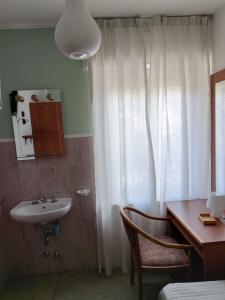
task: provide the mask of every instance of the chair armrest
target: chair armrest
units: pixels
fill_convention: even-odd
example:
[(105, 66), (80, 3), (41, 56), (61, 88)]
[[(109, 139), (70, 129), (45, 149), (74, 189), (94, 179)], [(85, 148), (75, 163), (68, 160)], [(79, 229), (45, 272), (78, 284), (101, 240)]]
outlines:
[[(130, 220), (128, 216), (123, 212), (123, 211), (123, 210), (127, 208), (121, 209), (121, 212), (120, 212), (123, 218), (124, 222), (125, 222), (139, 234), (143, 236), (145, 238), (163, 247), (169, 248), (180, 249), (190, 249), (192, 246), (188, 244), (169, 243), (162, 241), (155, 237), (151, 235), (145, 231), (140, 227)], [(136, 209), (130, 208), (129, 206), (129, 211), (130, 209), (135, 212), (136, 212)]]
[(171, 221), (171, 218), (169, 217), (158, 217), (154, 216), (144, 213), (143, 212), (136, 209), (132, 207), (128, 206), (123, 208), (126, 209), (144, 217), (148, 219), (163, 221)]

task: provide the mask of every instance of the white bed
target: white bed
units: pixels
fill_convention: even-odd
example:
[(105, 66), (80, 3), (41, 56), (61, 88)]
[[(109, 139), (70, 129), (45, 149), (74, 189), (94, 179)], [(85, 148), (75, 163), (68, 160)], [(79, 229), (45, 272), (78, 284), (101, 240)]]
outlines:
[(214, 300), (225, 300), (225, 280), (223, 281), (209, 281), (203, 282), (183, 283), (179, 283), (169, 284), (162, 289), (159, 295), (159, 300)]

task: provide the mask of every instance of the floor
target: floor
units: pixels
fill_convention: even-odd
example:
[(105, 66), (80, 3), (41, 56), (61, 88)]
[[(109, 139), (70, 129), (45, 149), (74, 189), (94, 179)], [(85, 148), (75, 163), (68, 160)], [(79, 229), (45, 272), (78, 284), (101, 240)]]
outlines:
[[(137, 287), (131, 287), (129, 283), (129, 276), (117, 272), (110, 277), (100, 275), (95, 272), (82, 272), (78, 273), (63, 273), (59, 274), (43, 275), (24, 277), (17, 279), (10, 280), (6, 285), (0, 295), (0, 300), (73, 300), (137, 300)], [(153, 300), (158, 299), (158, 294), (160, 290), (170, 279), (166, 276), (162, 277), (163, 276), (151, 276), (145, 279), (149, 283), (144, 290), (144, 300), (150, 299)]]

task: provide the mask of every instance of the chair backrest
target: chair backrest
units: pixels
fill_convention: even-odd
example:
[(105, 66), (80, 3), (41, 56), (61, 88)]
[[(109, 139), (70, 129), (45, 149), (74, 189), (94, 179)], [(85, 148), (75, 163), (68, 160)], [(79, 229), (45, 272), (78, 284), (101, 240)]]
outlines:
[(135, 228), (135, 224), (131, 219), (129, 207), (125, 207), (120, 210), (120, 212), (128, 239), (130, 244), (133, 257), (137, 265), (140, 266), (141, 264), (141, 258), (139, 244), (138, 232)]

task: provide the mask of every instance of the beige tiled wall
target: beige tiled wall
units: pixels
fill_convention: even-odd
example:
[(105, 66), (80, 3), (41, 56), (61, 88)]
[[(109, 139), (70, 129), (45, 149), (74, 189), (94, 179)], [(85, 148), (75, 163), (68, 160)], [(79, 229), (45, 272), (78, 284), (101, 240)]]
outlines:
[(0, 290), (8, 278), (11, 268), (11, 262), (9, 258), (9, 251), (11, 247), (10, 246), (6, 231), (6, 227), (3, 225), (6, 223), (5, 220), (3, 213), (2, 202), (2, 198), (0, 195)]

